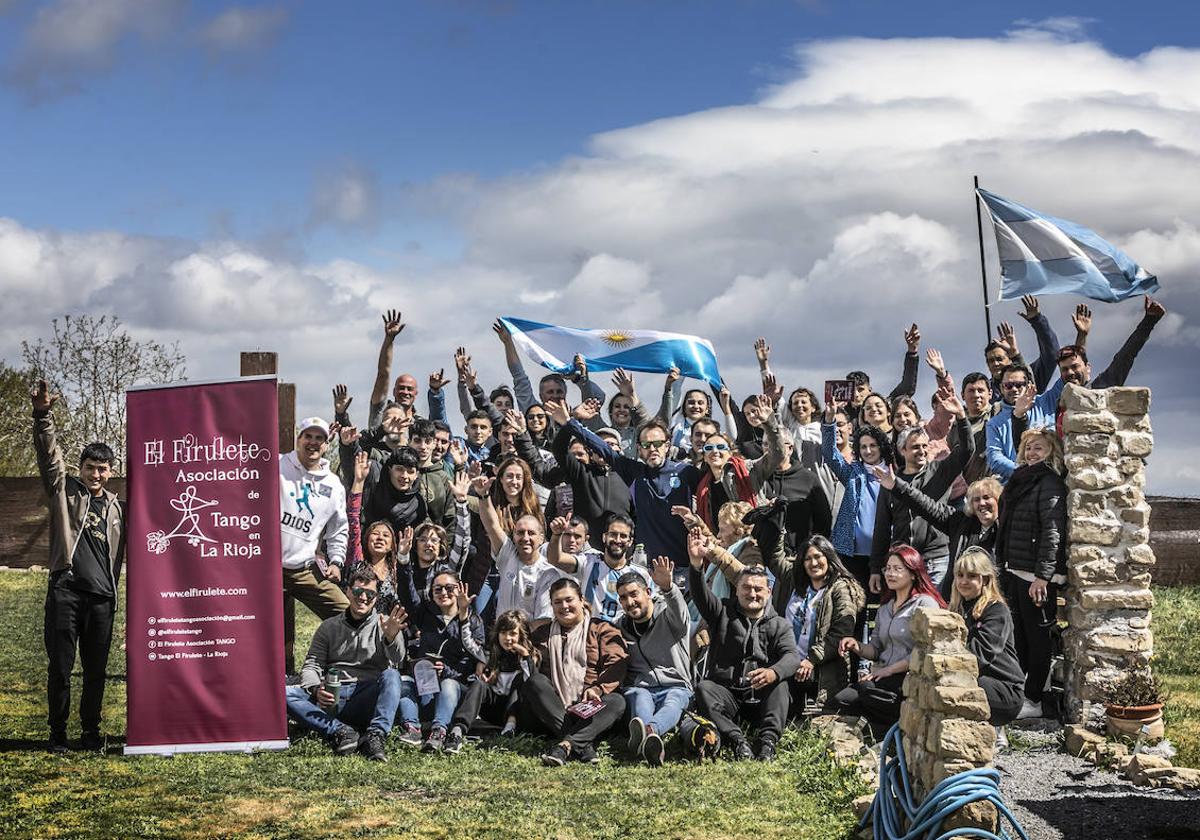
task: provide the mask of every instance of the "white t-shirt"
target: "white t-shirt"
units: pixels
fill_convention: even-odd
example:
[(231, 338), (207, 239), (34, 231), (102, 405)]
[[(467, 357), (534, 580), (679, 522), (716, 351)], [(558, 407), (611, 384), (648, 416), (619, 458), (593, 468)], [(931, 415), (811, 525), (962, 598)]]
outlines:
[(500, 551), (494, 558), (500, 578), (497, 600), (497, 615), (511, 609), (522, 609), (531, 620), (552, 617), (549, 594), (550, 587), (557, 579), (566, 576), (546, 560), (544, 544), (537, 559), (533, 564), (525, 565), (520, 560), (510, 537), (504, 543)]
[(606, 564), (602, 555), (598, 552), (593, 550), (577, 554), (577, 570), (573, 576), (580, 585), (585, 601), (589, 599), (589, 587), (592, 587), (590, 602), (593, 617), (613, 622), (617, 621), (623, 614), (617, 593), (617, 581), (628, 572), (636, 572), (643, 578), (649, 590), (653, 593), (654, 589), (647, 569), (629, 562), (619, 570), (613, 570)]

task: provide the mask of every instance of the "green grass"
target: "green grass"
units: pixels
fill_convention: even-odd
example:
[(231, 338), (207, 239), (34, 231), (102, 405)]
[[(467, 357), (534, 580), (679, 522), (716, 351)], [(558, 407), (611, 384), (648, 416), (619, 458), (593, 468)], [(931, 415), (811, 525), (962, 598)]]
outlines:
[(1156, 588), (1152, 625), (1155, 651), (1152, 667), (1163, 682), (1168, 694), (1164, 712), (1167, 736), (1178, 749), (1178, 754), (1174, 760), (1177, 765), (1200, 768), (1200, 643), (1200, 587)]
[[(381, 766), (356, 757), (336, 758), (316, 738), (300, 737), (288, 751), (253, 755), (199, 754), (167, 758), (73, 753), (59, 758), (40, 750), (45, 737), (45, 658), (41, 638), (45, 574), (0, 572), (0, 608), (5, 631), (0, 640), (0, 821), (3, 837), (202, 837), (289, 838), (418, 836), (432, 838), (543, 837), (566, 838), (845, 838), (854, 823), (849, 802), (866, 789), (850, 771), (833, 766), (819, 737), (788, 730), (775, 765), (721, 763), (700, 767), (675, 760), (657, 771), (631, 763), (619, 741), (605, 747), (600, 765), (547, 770), (536, 759), (543, 743), (524, 737), (510, 747), (469, 747), (456, 757), (429, 757), (390, 748), (391, 762)], [(104, 728), (108, 734), (124, 734), (124, 657), (115, 641), (105, 699)], [(301, 607), (297, 649), (301, 654), (317, 622)], [(73, 699), (78, 700), (78, 672), (73, 685)]]

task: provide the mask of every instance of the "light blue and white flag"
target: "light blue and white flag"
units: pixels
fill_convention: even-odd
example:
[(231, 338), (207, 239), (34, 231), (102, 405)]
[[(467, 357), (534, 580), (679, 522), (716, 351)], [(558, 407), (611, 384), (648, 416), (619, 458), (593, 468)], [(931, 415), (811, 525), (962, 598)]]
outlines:
[(1003, 277), (1000, 300), (1018, 299), (1024, 294), (1077, 294), (1096, 300), (1114, 302), (1157, 291), (1159, 287), (1156, 277), (1143, 269), (1127, 255), (1089, 229), (1068, 221), (1046, 215), (979, 188), (978, 193), (987, 207), (994, 226)]
[(500, 317), (516, 343), (534, 361), (555, 372), (566, 374), (573, 370), (573, 357), (577, 354), (584, 356), (590, 371), (623, 369), (644, 372), (667, 372), (672, 366), (677, 367), (684, 376), (699, 379), (719, 388), (721, 382), (714, 349), (710, 341), (695, 336), (649, 330), (603, 329), (580, 329), (563, 327), (511, 317)]

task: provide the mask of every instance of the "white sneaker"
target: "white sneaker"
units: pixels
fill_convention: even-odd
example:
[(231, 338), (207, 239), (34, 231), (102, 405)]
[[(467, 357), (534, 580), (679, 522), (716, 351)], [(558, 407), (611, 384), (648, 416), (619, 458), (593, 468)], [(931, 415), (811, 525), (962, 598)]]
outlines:
[(1010, 745), (1004, 727), (995, 727), (996, 731), (996, 737), (994, 747), (994, 752), (997, 753), (1008, 749)]
[(1024, 701), (1021, 709), (1017, 716), (1018, 720), (1037, 718), (1043, 718), (1042, 703), (1032, 701), (1027, 698)]

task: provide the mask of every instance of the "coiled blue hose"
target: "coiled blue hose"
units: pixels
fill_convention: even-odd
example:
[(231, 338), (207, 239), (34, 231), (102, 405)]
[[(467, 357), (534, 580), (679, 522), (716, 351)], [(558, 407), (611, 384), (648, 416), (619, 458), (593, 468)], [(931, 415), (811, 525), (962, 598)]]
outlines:
[[(1002, 816), (1023, 840), (1029, 839), (1019, 822), (1005, 804), (999, 791), (1000, 773), (993, 768), (981, 768), (957, 774), (942, 781), (928, 794), (920, 805), (915, 803), (905, 758), (899, 724), (891, 726), (884, 739), (880, 756), (879, 787), (871, 808), (860, 821), (861, 828), (872, 822), (874, 840), (946, 840), (950, 838), (968, 836), (990, 840), (1013, 840), (1001, 825), (999, 834), (976, 828), (965, 827), (942, 832), (941, 827), (944, 818), (966, 805), (978, 801), (990, 801)], [(902, 830), (906, 821), (909, 827), (907, 831)]]

